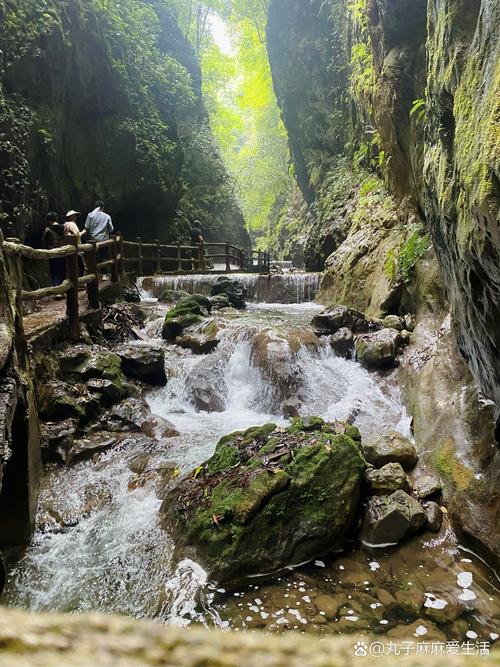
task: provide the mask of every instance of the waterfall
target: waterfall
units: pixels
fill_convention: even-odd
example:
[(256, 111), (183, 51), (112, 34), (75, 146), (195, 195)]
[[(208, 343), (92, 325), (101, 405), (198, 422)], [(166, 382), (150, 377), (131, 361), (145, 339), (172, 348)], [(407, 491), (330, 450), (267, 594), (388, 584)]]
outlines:
[[(319, 288), (321, 273), (291, 273), (262, 275), (241, 273), (243, 274), (231, 274), (231, 277), (243, 283), (247, 289), (248, 300), (259, 303), (284, 303), (288, 304), (313, 302)], [(159, 298), (165, 290), (182, 290), (191, 294), (200, 294), (209, 295), (211, 287), (220, 275), (214, 274), (186, 275), (175, 276), (156, 276), (149, 278), (141, 278), (139, 284), (144, 297)]]

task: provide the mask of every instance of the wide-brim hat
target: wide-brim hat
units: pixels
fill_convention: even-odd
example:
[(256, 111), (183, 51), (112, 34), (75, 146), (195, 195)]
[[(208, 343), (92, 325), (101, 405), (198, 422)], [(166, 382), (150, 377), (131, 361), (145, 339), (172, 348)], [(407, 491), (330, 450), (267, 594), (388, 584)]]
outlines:
[(68, 211), (65, 217), (67, 219), (70, 217), (77, 215), (81, 215), (81, 213), (73, 210), (69, 210), (71, 211)]

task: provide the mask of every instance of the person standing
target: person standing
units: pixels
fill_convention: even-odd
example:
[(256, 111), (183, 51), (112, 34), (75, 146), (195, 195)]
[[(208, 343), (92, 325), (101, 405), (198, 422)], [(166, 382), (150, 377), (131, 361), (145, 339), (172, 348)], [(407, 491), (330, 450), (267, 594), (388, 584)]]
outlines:
[[(58, 248), (64, 245), (65, 225), (60, 223), (58, 214), (55, 212), (49, 212), (46, 217), (46, 226), (42, 235), (42, 239), (45, 246), (49, 250)], [(66, 262), (65, 258), (54, 258), (49, 260), (49, 268), (52, 287), (61, 285), (66, 277)]]
[[(81, 231), (78, 225), (78, 221), (81, 214), (78, 211), (71, 210), (66, 214), (64, 226), (65, 236), (77, 237), (77, 245), (79, 245), (81, 238), (87, 233), (86, 230)], [(82, 276), (84, 275), (84, 263), (81, 255), (78, 255), (79, 275)]]
[(196, 264), (194, 264), (199, 259), (200, 255), (200, 246), (204, 243), (203, 234), (200, 220), (195, 219), (192, 223), (191, 228), (191, 238), (192, 254), (192, 258), (194, 262), (193, 270), (196, 268)]
[(95, 208), (92, 212), (88, 214), (85, 225), (85, 230), (88, 234), (90, 240), (98, 242), (109, 240), (110, 236), (114, 231), (111, 217), (104, 211), (105, 206), (103, 201), (98, 200), (95, 205)]
[[(105, 206), (103, 201), (99, 200), (95, 204), (95, 208), (92, 212), (88, 214), (85, 224), (85, 230), (88, 235), (90, 240), (94, 242), (100, 242), (109, 240), (110, 236), (114, 231), (111, 217), (104, 211)], [(108, 248), (104, 248), (98, 251), (98, 263), (109, 260), (109, 255)], [(103, 274), (108, 271), (104, 270)]]

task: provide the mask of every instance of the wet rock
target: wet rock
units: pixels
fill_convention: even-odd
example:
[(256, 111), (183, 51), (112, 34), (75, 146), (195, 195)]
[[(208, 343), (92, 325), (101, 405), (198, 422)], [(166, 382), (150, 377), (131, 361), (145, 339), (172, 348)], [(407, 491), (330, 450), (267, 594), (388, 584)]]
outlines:
[(405, 322), (404, 318), (402, 318), (396, 315), (389, 315), (384, 318), (380, 321), (385, 328), (394, 329), (401, 332), (405, 327)]
[(354, 519), (359, 501), (360, 486), (365, 467), (359, 444), (337, 430), (337, 425), (317, 420), (317, 429), (304, 432), (295, 425), (285, 429), (270, 424), (229, 435), (219, 441), (214, 456), (194, 472), (183, 479), (167, 496), (161, 508), (161, 525), (173, 536), (176, 543), (176, 558), (182, 558), (188, 552), (194, 554), (214, 580), (235, 583), (259, 572), (271, 572), (294, 563), (300, 563), (329, 552), (341, 544)]
[(298, 406), (292, 403), (288, 403), (283, 406), (283, 415), (285, 419), (289, 419), (296, 418), (300, 417), (300, 412)]
[(211, 301), (213, 311), (214, 310), (220, 310), (226, 308), (231, 308), (232, 305), (227, 296), (223, 295), (224, 294), (219, 294), (219, 295), (211, 297), (210, 301)]
[(220, 342), (219, 331), (219, 326), (215, 320), (213, 320), (206, 325), (202, 327), (200, 331), (186, 334), (177, 338), (175, 343), (186, 349), (191, 349), (194, 354), (207, 354), (216, 349)]
[(381, 437), (373, 443), (367, 444), (363, 444), (363, 450), (366, 460), (377, 468), (384, 466), (389, 463), (399, 463), (406, 471), (415, 466), (418, 457), (415, 445), (407, 438), (401, 434), (395, 431), (391, 431), (386, 435)]
[(84, 384), (76, 383), (71, 384), (61, 381), (56, 380), (42, 383), (38, 390), (38, 395), (39, 413), (42, 419), (50, 421), (63, 420), (69, 418), (75, 419), (79, 422), (96, 414), (99, 408), (99, 402), (88, 389)]
[(73, 419), (67, 419), (62, 421), (41, 423), (40, 427), (42, 459), (44, 463), (53, 463), (64, 464), (72, 447), (78, 428), (77, 422)]
[(432, 532), (436, 533), (440, 531), (442, 525), (443, 519), (443, 513), (439, 505), (434, 502), (430, 501), (424, 504), (424, 508), (426, 512), (427, 522), (426, 528)]
[(178, 433), (172, 424), (158, 415), (153, 415), (144, 401), (136, 398), (130, 398), (114, 406), (103, 415), (99, 422), (99, 427), (103, 430), (120, 433), (135, 432), (141, 432), (151, 438), (158, 439), (165, 439), (178, 436)]
[(289, 402), (295, 398), (303, 380), (301, 367), (297, 362), (298, 355), (303, 351), (318, 352), (320, 343), (318, 337), (308, 329), (291, 329), (285, 332), (277, 332), (273, 330), (264, 330), (253, 337), (251, 351), (251, 364), (259, 370), (268, 388), (268, 410), (278, 410), (284, 402)]
[(135, 474), (129, 482), (127, 487), (131, 491), (148, 486), (153, 486), (159, 498), (163, 498), (165, 490), (172, 481), (177, 478), (179, 474), (179, 470), (175, 463), (171, 462), (167, 462), (152, 468), (146, 468), (140, 472)]
[(141, 303), (141, 296), (139, 290), (135, 284), (131, 284), (129, 285), (122, 285), (121, 290), (121, 296), (123, 300), (127, 303)]
[(162, 386), (166, 384), (167, 380), (165, 369), (165, 364), (164, 351), (160, 348), (151, 346), (150, 344), (141, 342), (136, 342), (123, 345), (114, 349), (116, 353), (120, 358), (123, 371), (128, 377), (148, 383), (155, 386)]
[(416, 533), (424, 524), (426, 520), (425, 511), (417, 501), (400, 489), (389, 496), (373, 497), (369, 501), (360, 536), (363, 543), (367, 545), (378, 546), (396, 544), (406, 536)]
[(448, 623), (454, 621), (461, 616), (465, 610), (464, 606), (451, 591), (439, 590), (425, 593), (424, 611), (426, 616), (438, 623)]
[(402, 330), (401, 333), (401, 346), (405, 346), (409, 344), (411, 340), (412, 334), (406, 330)]
[(403, 613), (414, 617), (419, 615), (424, 604), (425, 598), (423, 589), (414, 582), (412, 586), (407, 586), (405, 590), (400, 590), (395, 592), (395, 598), (398, 603), (400, 609)]
[(389, 494), (400, 489), (408, 493), (411, 488), (409, 481), (402, 467), (399, 463), (388, 463), (379, 469), (371, 468), (368, 469), (365, 476), (369, 493), (375, 495)]
[(103, 452), (116, 446), (121, 442), (120, 437), (112, 433), (93, 433), (92, 436), (73, 440), (73, 444), (67, 454), (64, 462), (68, 465), (75, 464), (88, 459), (92, 458), (95, 454)]
[(327, 335), (336, 333), (339, 329), (346, 328), (353, 332), (362, 332), (368, 330), (369, 324), (364, 315), (360, 312), (354, 309), (339, 305), (327, 309), (313, 318), (312, 325), (315, 329), (318, 335)]
[(440, 630), (431, 622), (429, 620), (421, 618), (410, 624), (405, 624), (399, 625), (387, 632), (387, 636), (390, 638), (400, 640), (406, 639), (413, 642), (420, 641), (426, 642), (427, 641), (446, 642), (447, 638), (445, 634)]
[(87, 381), (86, 386), (90, 393), (104, 399), (108, 404), (114, 404), (120, 401), (125, 396), (125, 390), (123, 386), (118, 386), (110, 380), (106, 379), (93, 378)]
[(223, 373), (225, 366), (224, 360), (215, 353), (201, 360), (191, 371), (186, 381), (186, 390), (196, 410), (206, 412), (224, 412), (226, 404), (227, 387), (225, 382)]
[(401, 342), (401, 333), (393, 329), (389, 329), (385, 328), (373, 333), (361, 335), (357, 337), (355, 345), (356, 353), (358, 361), (368, 368), (378, 369), (391, 367), (395, 365), (399, 346)]
[(325, 612), (327, 620), (332, 620), (336, 618), (340, 609), (347, 601), (347, 595), (343, 593), (337, 593), (339, 594), (327, 595), (326, 594), (318, 595), (314, 600), (314, 604), (318, 610)]
[(79, 344), (67, 346), (57, 354), (62, 374), (69, 377), (76, 378), (80, 381), (84, 382), (92, 378), (101, 378), (108, 379), (114, 382), (118, 385), (123, 385), (125, 379), (121, 367), (121, 359), (117, 354), (110, 352), (107, 348), (95, 345), (90, 346)]
[(404, 327), (408, 332), (412, 333), (415, 329), (416, 324), (416, 320), (414, 316), (410, 314), (406, 314), (404, 317)]
[(134, 474), (139, 475), (146, 471), (151, 461), (152, 455), (149, 453), (142, 453), (130, 460), (128, 467)]
[(418, 478), (416, 482), (416, 492), (417, 496), (421, 499), (425, 499), (438, 494), (441, 493), (441, 482), (435, 477), (429, 475), (425, 475)]
[(376, 596), (385, 609), (390, 613), (400, 606), (395, 597), (388, 591), (382, 588), (377, 588), (375, 591)]
[(161, 303), (175, 303), (183, 299), (190, 299), (190, 294), (183, 290), (168, 289), (163, 291), (158, 300)]
[(348, 359), (353, 357), (354, 343), (354, 336), (351, 330), (347, 327), (343, 327), (330, 336), (329, 341), (331, 347), (337, 355)]
[(240, 281), (224, 276), (220, 276), (212, 286), (211, 291), (211, 296), (215, 297), (219, 295), (225, 296), (232, 306), (238, 309), (244, 309), (246, 305), (247, 288)]
[(173, 341), (182, 334), (184, 330), (202, 322), (205, 317), (208, 317), (210, 310), (192, 297), (179, 300), (176, 306), (167, 312), (162, 329), (162, 337), (167, 340)]

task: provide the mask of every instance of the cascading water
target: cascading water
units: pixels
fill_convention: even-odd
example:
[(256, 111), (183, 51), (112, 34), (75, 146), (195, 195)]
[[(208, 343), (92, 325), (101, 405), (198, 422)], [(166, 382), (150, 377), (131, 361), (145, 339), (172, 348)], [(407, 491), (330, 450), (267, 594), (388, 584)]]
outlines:
[[(261, 303), (305, 303), (313, 301), (319, 288), (321, 273), (290, 273), (264, 275), (250, 274), (231, 274), (231, 278), (237, 280), (245, 285), (249, 301)], [(211, 287), (219, 276), (215, 274), (198, 275), (160, 276), (141, 279), (140, 284), (142, 292), (145, 297), (159, 298), (165, 290), (182, 290), (191, 294), (200, 294), (209, 295)]]
[[(313, 622), (308, 603), (335, 579), (340, 587), (346, 573), (334, 569), (342, 566), (319, 561), (307, 571), (307, 585), (300, 570), (285, 580), (279, 576), (268, 587), (255, 585), (226, 597), (207, 581), (203, 569), (190, 559), (172, 564), (173, 543), (158, 524), (159, 501), (154, 486), (132, 487), (130, 463), (144, 451), (144, 444), (130, 443), (72, 467), (51, 469), (44, 481), (37, 534), (30, 547), (11, 571), (3, 602), (36, 610), (80, 611), (92, 609), (154, 618), (182, 625), (194, 621), (237, 629), (264, 626), (277, 630)], [(303, 416), (319, 414), (327, 419), (352, 418), (366, 439), (392, 428), (409, 435), (411, 425), (395, 386), (378, 374), (371, 374), (355, 362), (336, 357), (326, 341), (314, 346), (301, 345), (297, 351), (287, 347), (291, 329), (295, 340), (310, 331), (307, 324), (318, 307), (311, 304), (279, 305), (251, 305), (243, 315), (221, 319), (221, 342), (214, 353), (201, 357), (172, 345), (165, 345), (168, 385), (149, 392), (147, 398), (151, 411), (169, 420), (180, 434), (148, 446), (152, 468), (172, 461), (183, 475), (210, 457), (220, 436), (270, 421), (284, 423), (283, 408), (291, 399)], [(267, 361), (290, 379), (291, 385), (277, 387), (271, 375), (256, 362), (256, 336), (265, 338)], [(448, 563), (470, 554), (460, 551), (452, 535), (450, 545), (421, 545), (420, 553), (437, 552), (425, 567), (435, 567), (446, 547)], [(219, 411), (202, 411), (197, 406), (198, 378), (206, 378), (204, 401), (214, 397)], [(379, 560), (357, 554), (358, 560), (372, 573), (380, 567)], [(149, 336), (157, 335), (162, 316), (148, 324)], [(482, 578), (482, 596), (489, 596), (488, 572)], [(388, 560), (387, 569), (396, 571), (398, 564)], [(361, 590), (367, 590), (369, 574), (365, 574)], [(482, 565), (475, 560), (476, 571)]]

